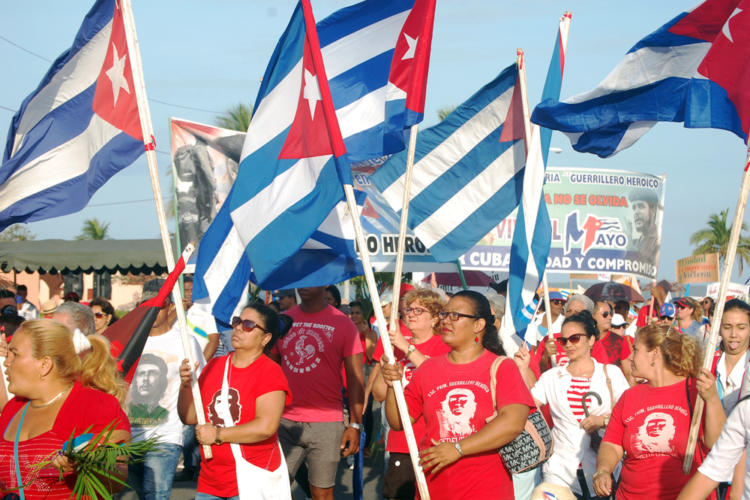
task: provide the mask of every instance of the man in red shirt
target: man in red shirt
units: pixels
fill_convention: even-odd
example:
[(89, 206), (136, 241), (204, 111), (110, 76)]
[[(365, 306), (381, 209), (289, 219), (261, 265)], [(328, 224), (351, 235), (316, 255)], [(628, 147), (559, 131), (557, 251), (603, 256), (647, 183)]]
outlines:
[[(278, 432), (291, 477), (294, 477), (302, 462), (306, 462), (312, 498), (316, 500), (332, 500), (339, 459), (357, 453), (359, 448), (364, 389), (363, 384), (362, 349), (357, 328), (345, 314), (328, 304), (324, 298), (325, 286), (297, 289), (302, 303), (285, 311), (295, 321), (290, 330), (273, 348), (271, 357), (279, 362), (288, 381), (292, 394), (292, 403), (285, 408)], [(341, 370), (342, 362), (345, 368), (349, 406), (349, 425), (344, 425), (342, 394), (343, 383)]]

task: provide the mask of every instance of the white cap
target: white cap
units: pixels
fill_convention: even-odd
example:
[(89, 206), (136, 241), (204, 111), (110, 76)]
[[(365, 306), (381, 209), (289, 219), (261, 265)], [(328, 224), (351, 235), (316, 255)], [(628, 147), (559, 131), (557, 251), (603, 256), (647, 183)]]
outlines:
[(617, 327), (625, 325), (627, 325), (627, 323), (623, 316), (619, 314), (614, 314), (612, 319), (611, 324), (613, 327)]

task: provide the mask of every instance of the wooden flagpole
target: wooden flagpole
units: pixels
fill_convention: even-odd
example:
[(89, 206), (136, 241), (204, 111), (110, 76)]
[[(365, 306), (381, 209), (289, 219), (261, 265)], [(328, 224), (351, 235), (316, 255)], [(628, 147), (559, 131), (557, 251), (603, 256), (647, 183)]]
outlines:
[[(383, 314), (373, 271), (371, 266), (363, 229), (358, 214), (353, 188), (351, 184), (344, 184), (344, 188), (348, 207), (351, 212), (357, 245), (359, 249), (365, 276), (378, 326), (381, 333), (380, 338), (383, 345), (384, 353), (392, 363), (395, 359), (388, 332), (386, 320)], [(423, 471), (419, 463), (419, 455), (416, 441), (411, 423), (407, 405), (405, 400), (401, 381), (395, 381), (393, 387), (399, 413), (401, 419), (420, 496), (424, 500), (429, 500), (430, 497)], [(391, 310), (399, 308), (395, 300), (397, 290), (394, 290), (394, 302)]]
[[(402, 279), (403, 263), (405, 252), (405, 240), (408, 217), (410, 198), (410, 193), (416, 144), (418, 132), (418, 124), (413, 124), (410, 129), (410, 138), (408, 147), (406, 168), (399, 230), (397, 254), (395, 263), (392, 296), (392, 304), (390, 318), (390, 329), (394, 330), (399, 327), (398, 320), (400, 293), (400, 287)], [(391, 361), (395, 358), (390, 357)]]
[[(521, 97), (523, 113), (527, 159), (529, 152), (529, 145), (531, 141), (532, 128), (530, 118), (530, 110), (528, 102), (528, 97), (526, 80), (525, 59), (524, 53), (522, 49), (518, 47), (517, 52), (517, 62), (519, 73), (519, 86), (521, 93)], [(548, 333), (552, 333), (552, 321), (549, 298), (549, 288), (547, 278), (546, 268), (542, 277), (544, 301), (545, 307), (545, 314), (547, 319)], [(539, 133), (539, 127), (536, 132)]]
[[(162, 242), (168, 269), (172, 270), (176, 266), (168, 231), (165, 209), (161, 193), (156, 156), (152, 122), (146, 94), (145, 84), (142, 69), (142, 64), (130, 0), (120, 0), (127, 45), (130, 56), (131, 68), (134, 84), (134, 90), (138, 106), (140, 122), (146, 151), (147, 160), (160, 230)], [(172, 288), (172, 297), (176, 310), (185, 357), (189, 360), (192, 369), (195, 365), (195, 360), (192, 352), (180, 287), (176, 286)], [(201, 396), (196, 378), (194, 376), (191, 386), (194, 405), (198, 423), (202, 425), (206, 423)], [(212, 459), (211, 447), (203, 444), (203, 449), (206, 459)]]
[[(748, 151), (734, 220), (730, 234), (730, 238), (724, 263), (723, 273), (721, 277), (718, 295), (709, 338), (706, 347), (703, 360), (703, 368), (710, 369), (715, 349), (718, 340), (720, 326), (726, 300), (727, 291), (734, 263), (745, 211), (750, 191), (750, 151)], [(695, 451), (700, 423), (704, 407), (704, 401), (699, 396), (696, 400), (683, 465), (683, 473), (688, 474), (691, 469)]]

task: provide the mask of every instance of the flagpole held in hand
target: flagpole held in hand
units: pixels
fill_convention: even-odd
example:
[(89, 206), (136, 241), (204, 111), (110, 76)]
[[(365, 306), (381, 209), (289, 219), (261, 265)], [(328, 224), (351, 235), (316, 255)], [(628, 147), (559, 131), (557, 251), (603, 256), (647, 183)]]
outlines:
[[(155, 151), (155, 143), (149, 107), (147, 101), (140, 54), (131, 7), (130, 0), (121, 0), (121, 8), (127, 43), (131, 61), (131, 68), (134, 85), (134, 91), (138, 105), (140, 122), (144, 140), (149, 171), (154, 197), (162, 242), (168, 269), (172, 270), (175, 266), (175, 261), (170, 241), (158, 174), (158, 169)], [(181, 291), (179, 287), (173, 287), (172, 296), (176, 311), (184, 353), (191, 366), (195, 366), (195, 361), (190, 343)], [(198, 424), (203, 425), (206, 421), (197, 380), (194, 376), (191, 387)], [(205, 459), (211, 459), (212, 455), (210, 446), (203, 445)]]
[[(365, 277), (377, 322), (378, 328), (382, 333), (380, 337), (382, 341), (384, 352), (389, 361), (393, 362), (395, 358), (388, 333), (387, 323), (383, 313), (372, 268), (370, 262), (369, 255), (361, 222), (356, 215), (358, 213), (352, 184), (343, 184), (348, 207), (353, 216), (352, 218), (357, 246), (360, 251)], [(406, 439), (420, 497), (424, 500), (429, 500), (430, 496), (423, 471), (419, 463), (419, 455), (416, 441), (403, 391), (403, 384), (399, 381), (394, 381), (393, 386), (398, 409)], [(397, 309), (395, 298), (391, 309)]]
[[(732, 272), (744, 216), (750, 190), (750, 149), (746, 158), (744, 174), (742, 179), (741, 188), (724, 263), (724, 268), (721, 278), (717, 300), (709, 337), (704, 354), (703, 363), (703, 368), (710, 369), (719, 335), (719, 331), (726, 300), (728, 285)], [(704, 407), (704, 400), (698, 396), (695, 403), (683, 465), (683, 473), (688, 474), (691, 469), (695, 451), (700, 423)]]
[(400, 294), (400, 290), (403, 268), (403, 263), (405, 252), (405, 240), (409, 208), (409, 204), (415, 151), (418, 132), (418, 124), (413, 124), (410, 129), (410, 138), (408, 148), (406, 168), (399, 230), (397, 254), (395, 264), (392, 294), (393, 294), (390, 318), (390, 329), (395, 330), (399, 327), (398, 320)]

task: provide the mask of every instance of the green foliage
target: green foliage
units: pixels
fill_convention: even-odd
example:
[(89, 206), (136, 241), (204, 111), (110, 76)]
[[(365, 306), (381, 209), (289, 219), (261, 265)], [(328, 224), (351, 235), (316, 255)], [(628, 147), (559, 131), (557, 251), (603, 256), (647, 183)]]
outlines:
[[(123, 443), (112, 443), (111, 436), (115, 429), (115, 422), (111, 422), (85, 445), (77, 449), (72, 445), (75, 437), (72, 433), (69, 439), (63, 447), (63, 455), (72, 462), (75, 476), (75, 484), (73, 488), (72, 497), (78, 500), (82, 498), (90, 499), (97, 498), (112, 500), (112, 495), (106, 483), (113, 485), (118, 484), (124, 486), (128, 486), (119, 476), (118, 466), (128, 463), (143, 461), (145, 454), (158, 446), (158, 441), (154, 438), (136, 442), (129, 440)], [(51, 464), (57, 454), (56, 452), (46, 460), (36, 465), (40, 469)], [(89, 433), (90, 428), (83, 433)], [(62, 481), (62, 472), (59, 477)]]
[(439, 109), (437, 112), (439, 120), (442, 121), (455, 110), (457, 106), (453, 105), (451, 106), (447, 106)]
[(13, 224), (0, 233), (0, 241), (20, 241), (35, 240), (37, 236), (34, 234), (27, 228), (22, 224)]
[(109, 239), (108, 230), (110, 223), (104, 223), (95, 218), (85, 220), (80, 234), (75, 238), (78, 240), (100, 240)]
[(252, 105), (247, 105), (240, 103), (226, 111), (224, 115), (217, 117), (216, 124), (220, 127), (243, 132), (247, 132), (252, 114), (253, 109)]
[[(718, 214), (711, 214), (708, 219), (706, 228), (701, 229), (692, 234), (690, 238), (690, 243), (696, 245), (693, 251), (693, 255), (708, 253), (718, 253), (722, 262), (725, 260), (729, 243), (731, 228), (727, 223), (729, 209), (725, 209)], [(741, 232), (738, 244), (736, 255), (739, 273), (743, 272), (744, 265), (750, 263), (750, 238), (743, 236)], [(746, 231), (747, 225), (743, 223), (740, 231)]]

